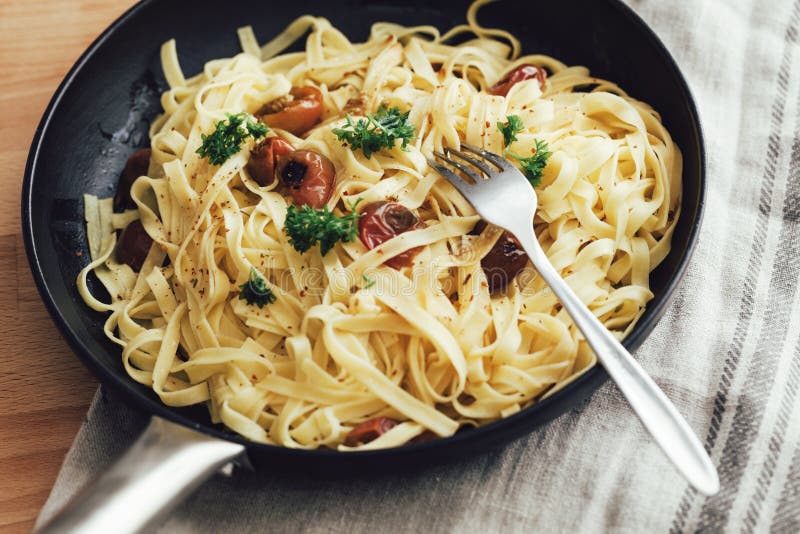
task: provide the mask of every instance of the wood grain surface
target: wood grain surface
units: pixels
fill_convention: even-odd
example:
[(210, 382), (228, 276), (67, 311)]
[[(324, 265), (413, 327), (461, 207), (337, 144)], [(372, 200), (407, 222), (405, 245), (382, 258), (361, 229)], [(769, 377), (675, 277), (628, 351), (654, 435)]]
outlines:
[(20, 192), (26, 159), (35, 129), (48, 102), (61, 80), (86, 47), (116, 18), (134, 3), (130, 0), (0, 0), (0, 159), (0, 293), (0, 528), (4, 532), (30, 532), (38, 512), (48, 495), (64, 457), (81, 423), (97, 385), (96, 379), (86, 370), (61, 337), (46, 311), (32, 280), (20, 232)]

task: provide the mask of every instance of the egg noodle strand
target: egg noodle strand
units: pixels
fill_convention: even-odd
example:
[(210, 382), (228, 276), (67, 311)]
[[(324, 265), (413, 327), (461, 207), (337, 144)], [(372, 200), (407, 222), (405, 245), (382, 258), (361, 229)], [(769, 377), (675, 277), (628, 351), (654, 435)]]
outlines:
[[(148, 174), (135, 181), (130, 193), (138, 209), (113, 215), (111, 199), (84, 197), (91, 260), (76, 282), (81, 295), (94, 311), (109, 312), (104, 333), (122, 348), (122, 361), (131, 378), (151, 388), (169, 407), (207, 403), (212, 420), (251, 440), (298, 448), (372, 449), (404, 445), (427, 430), (447, 437), (463, 426), (480, 425), (509, 415), (564, 386), (596, 363), (594, 355), (552, 293), (532, 269), (524, 271), (500, 294), (491, 295), (480, 261), (499, 237), (495, 228), (469, 236), (479, 219), (469, 202), (426, 165), (426, 154), (466, 142), (502, 154), (505, 142), (496, 124), (518, 114), (524, 127), (512, 146), (516, 154), (531, 154), (540, 139), (553, 151), (537, 191), (540, 204), (534, 221), (535, 233), (555, 268), (604, 325), (621, 339), (631, 330), (651, 297), (648, 275), (668, 254), (681, 196), (681, 156), (656, 112), (609, 81), (591, 77), (587, 69), (540, 55), (520, 55), (520, 42), (508, 32), (480, 27), (475, 16), (483, 1), (471, 5), (467, 22), (442, 35), (434, 26), (405, 27), (388, 23), (373, 24), (368, 41), (354, 44), (322, 17), (302, 16), (262, 47), (249, 26), (238, 30), (243, 54), (207, 62), (200, 74), (187, 78), (180, 67), (174, 39), (162, 45), (161, 58), (169, 89), (160, 97), (164, 112), (150, 127), (152, 154)], [(324, 258), (316, 246), (303, 254), (295, 251), (283, 229), (290, 201), (275, 184), (261, 188), (245, 169), (254, 139), (219, 167), (196, 154), (202, 140), (227, 113), (255, 113), (265, 103), (287, 95), (293, 86), (314, 86), (323, 93), (322, 122), (301, 138), (275, 128), (268, 133), (329, 157), (336, 167), (336, 185), (327, 207), (341, 215), (356, 198), (366, 203), (390, 198), (416, 213), (424, 224), (369, 251), (359, 240), (338, 244)], [(368, 158), (344, 145), (330, 131), (345, 124), (345, 105), (352, 99), (361, 99), (365, 113), (375, 113), (381, 104), (408, 110), (417, 135), (407, 148), (384, 149)], [(139, 273), (115, 259), (116, 232), (138, 217), (154, 243)], [(525, 63), (540, 66), (550, 72), (543, 90), (534, 78), (515, 84), (504, 98), (485, 91), (510, 70)], [(401, 422), (375, 440), (357, 447), (344, 446), (344, 437), (356, 424), (381, 415)], [(261, 308), (237, 298), (252, 269), (262, 275), (277, 301)], [(397, 270), (383, 265), (386, 260), (420, 246), (412, 266)], [(112, 298), (103, 303), (86, 283), (92, 271)], [(305, 35), (305, 52), (280, 53)]]

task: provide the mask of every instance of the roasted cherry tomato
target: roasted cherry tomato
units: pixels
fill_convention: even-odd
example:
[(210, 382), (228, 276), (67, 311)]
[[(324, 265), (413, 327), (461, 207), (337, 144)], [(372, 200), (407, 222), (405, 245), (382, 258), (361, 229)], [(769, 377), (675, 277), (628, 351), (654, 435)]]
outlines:
[(141, 268), (151, 247), (153, 240), (146, 232), (140, 220), (137, 220), (130, 223), (122, 232), (117, 247), (117, 260), (130, 266), (134, 271), (138, 272)]
[(480, 262), (486, 276), (490, 292), (504, 289), (526, 266), (528, 262), (528, 257), (515, 237), (508, 232), (504, 232), (489, 252)]
[[(406, 231), (424, 228), (423, 223), (409, 210), (400, 204), (394, 202), (380, 201), (369, 204), (363, 208), (359, 222), (359, 235), (361, 240), (368, 249), (372, 249), (394, 237)], [(420, 251), (422, 247), (414, 247), (386, 261), (385, 264), (396, 269), (410, 265), (415, 255)]]
[(278, 137), (271, 137), (265, 139), (252, 149), (250, 158), (247, 165), (247, 169), (250, 175), (259, 185), (264, 186), (272, 184), (275, 178), (275, 171), (280, 157), (287, 155), (295, 150), (293, 146), (287, 141)]
[(506, 96), (511, 88), (516, 84), (522, 81), (535, 78), (539, 81), (540, 88), (544, 88), (545, 82), (547, 75), (545, 70), (537, 66), (525, 64), (517, 67), (508, 73), (498, 82), (495, 85), (488, 89), (488, 93), (501, 96)]
[(335, 177), (335, 168), (332, 162), (326, 156), (310, 150), (299, 149), (281, 157), (278, 163), (277, 173), (280, 180), (287, 188), (295, 203), (299, 205), (305, 204), (318, 209), (323, 207), (330, 198), (333, 188)]
[(309, 130), (320, 121), (323, 108), (321, 91), (313, 87), (293, 87), (290, 93), (293, 99), (288, 101), (280, 100), (266, 105), (262, 110), (261, 120), (272, 128), (279, 128), (290, 132), (295, 135), (300, 136)]
[(151, 148), (144, 148), (135, 152), (129, 157), (121, 174), (113, 204), (115, 210), (120, 211), (127, 209), (134, 209), (136, 206), (131, 197), (130, 193), (133, 182), (140, 176), (147, 174), (151, 155)]
[(427, 429), (409, 441), (408, 443), (411, 444), (426, 442), (431, 441), (439, 437), (439, 436), (430, 430)]
[(377, 417), (361, 423), (351, 430), (346, 436), (344, 442), (346, 446), (352, 447), (369, 443), (390, 430), (397, 425), (397, 422), (387, 417)]

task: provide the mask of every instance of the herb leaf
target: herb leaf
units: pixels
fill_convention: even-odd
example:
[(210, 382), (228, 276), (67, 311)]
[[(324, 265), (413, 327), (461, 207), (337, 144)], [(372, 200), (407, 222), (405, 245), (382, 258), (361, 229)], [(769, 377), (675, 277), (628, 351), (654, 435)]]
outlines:
[(368, 115), (353, 122), (352, 117), (348, 114), (346, 118), (347, 123), (344, 128), (336, 128), (331, 131), (339, 140), (349, 145), (353, 151), (360, 149), (369, 160), (372, 154), (379, 151), (383, 148), (394, 148), (396, 139), (402, 141), (401, 149), (406, 150), (408, 143), (414, 139), (414, 126), (408, 122), (409, 112), (403, 113), (396, 107), (388, 109), (382, 105), (374, 115)]
[(376, 280), (369, 278), (366, 274), (362, 274), (362, 279), (364, 280), (365, 284), (362, 288), (367, 289), (375, 285), (376, 281)]
[(337, 242), (353, 242), (357, 236), (357, 222), (360, 215), (354, 210), (360, 200), (350, 205), (351, 213), (341, 217), (335, 215), (325, 206), (321, 209), (316, 209), (304, 204), (299, 210), (296, 206), (289, 206), (285, 222), (284, 230), (289, 237), (290, 244), (299, 252), (303, 253), (318, 244), (322, 255), (325, 256)]
[(540, 185), (543, 172), (549, 158), (552, 155), (546, 142), (539, 140), (535, 140), (535, 146), (536, 150), (532, 156), (528, 157), (522, 157), (508, 150), (505, 151), (505, 154), (512, 157), (518, 161), (525, 175), (533, 186), (536, 187)]
[(260, 121), (256, 122), (253, 122), (248, 119), (246, 123), (246, 127), (249, 134), (254, 140), (258, 140), (266, 136), (270, 128), (264, 123)]
[(241, 112), (235, 115), (227, 114), (228, 119), (217, 122), (214, 132), (209, 135), (201, 134), (202, 144), (195, 152), (201, 156), (208, 159), (212, 165), (221, 165), (240, 150), (241, 144), (249, 137), (258, 140), (264, 137), (268, 131), (267, 125), (260, 122), (253, 122), (247, 113)]
[(524, 126), (519, 116), (517, 115), (507, 115), (505, 123), (501, 122), (496, 123), (498, 130), (503, 134), (505, 147), (507, 147), (517, 140), (516, 134), (524, 130)]
[(274, 303), (277, 299), (275, 295), (266, 285), (265, 279), (253, 268), (252, 268), (247, 282), (239, 286), (241, 290), (239, 296), (239, 300), (246, 300), (249, 305), (256, 305), (260, 308), (268, 304)]

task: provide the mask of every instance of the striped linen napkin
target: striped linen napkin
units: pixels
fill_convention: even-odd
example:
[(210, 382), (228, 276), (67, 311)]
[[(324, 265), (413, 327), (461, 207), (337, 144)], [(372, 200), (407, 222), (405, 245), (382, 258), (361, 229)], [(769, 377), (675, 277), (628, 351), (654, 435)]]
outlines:
[[(636, 355), (705, 442), (720, 473), (722, 490), (709, 499), (691, 490), (653, 443), (618, 391), (609, 383), (597, 392), (589, 403), (509, 446), (447, 465), (393, 476), (376, 476), (347, 483), (298, 474), (294, 476), (241, 473), (213, 478), (174, 512), (162, 529), (166, 532), (273, 531), (371, 533), (377, 531), (574, 532), (800, 531), (800, 290), (800, 36), (800, 0), (681, 0), (628, 0), (663, 39), (687, 77), (697, 99), (707, 139), (709, 181), (707, 210), (698, 246), (686, 276), (664, 318)], [(100, 392), (68, 456), (39, 521), (45, 519), (127, 447), (146, 424), (144, 418)]]

